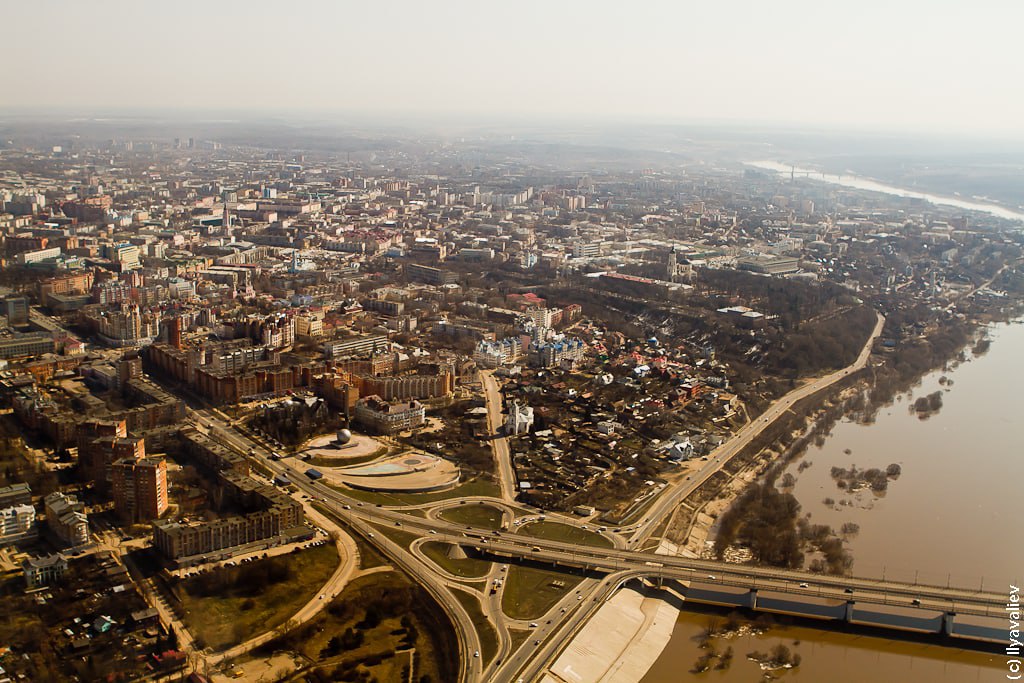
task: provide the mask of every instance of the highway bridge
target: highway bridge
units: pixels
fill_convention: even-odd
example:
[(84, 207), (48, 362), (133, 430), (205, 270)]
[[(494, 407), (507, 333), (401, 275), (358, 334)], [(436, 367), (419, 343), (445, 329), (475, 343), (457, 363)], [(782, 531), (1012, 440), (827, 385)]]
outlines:
[(375, 523), (387, 526), (400, 525), (407, 531), (417, 530), (432, 535), (432, 540), (456, 544), (500, 560), (517, 559), (604, 574), (629, 572), (630, 577), (643, 577), (658, 581), (671, 580), (742, 589), (751, 595), (749, 607), (757, 609), (756, 596), (760, 591), (839, 600), (843, 603), (881, 605), (916, 610), (939, 611), (947, 615), (947, 633), (953, 634), (951, 629), (956, 615), (987, 617), (1001, 616), (1005, 610), (1005, 595), (974, 589), (831, 575), (650, 553), (627, 549), (588, 546), (533, 537), (522, 533), (496, 531), (457, 524), (440, 519), (420, 518), (386, 507), (379, 507), (353, 499), (318, 482), (307, 482), (293, 467), (292, 480), (301, 482), (325, 503), (341, 504), (338, 516), (357, 526)]
[[(686, 600), (815, 617), (983, 640), (987, 637), (958, 622), (1003, 617), (1006, 595), (964, 588), (826, 575), (635, 551), (679, 503), (796, 402), (867, 366), (873, 340), (882, 332), (882, 316), (857, 360), (846, 368), (803, 385), (786, 395), (720, 447), (698, 473), (666, 489), (634, 523), (601, 532), (611, 549), (529, 537), (529, 525), (502, 532), (449, 522), (436, 513), (452, 506), (484, 504), (497, 508), (506, 522), (540, 516), (511, 500), (513, 475), (506, 449), (494, 448), (502, 486), (502, 498), (456, 496), (428, 505), (390, 507), (368, 503), (305, 476), (301, 462), (271, 458), (271, 446), (234, 426), (227, 417), (210, 410), (189, 411), (217, 440), (252, 459), (265, 471), (287, 475), (303, 493), (368, 540), (427, 589), (453, 620), (460, 647), (460, 682), (534, 681), (602, 604), (626, 582), (639, 580), (673, 589)], [(503, 614), (500, 595), (480, 597), (481, 610), (499, 634), (498, 652), (488, 662), (479, 656), (482, 639), (465, 608), (451, 591), (466, 589), (420, 553), (421, 541), (404, 546), (388, 538), (387, 529), (396, 527), (425, 539), (457, 545), (496, 560), (549, 566), (589, 577), (548, 612), (546, 622), (532, 632), (532, 642), (513, 648), (509, 628), (522, 628)], [(490, 383), (486, 385), (492, 430), (496, 430), (500, 415), (500, 398)], [(880, 624), (870, 621), (874, 614), (909, 614), (904, 623)], [(548, 513), (549, 519), (581, 527), (582, 522)], [(497, 564), (487, 583), (497, 576)]]

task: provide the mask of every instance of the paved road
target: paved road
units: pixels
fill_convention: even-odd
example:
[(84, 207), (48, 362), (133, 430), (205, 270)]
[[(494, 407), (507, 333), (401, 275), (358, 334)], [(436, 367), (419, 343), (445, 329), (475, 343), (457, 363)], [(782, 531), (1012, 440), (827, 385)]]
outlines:
[[(240, 433), (213, 411), (201, 410), (196, 412), (203, 421), (213, 424), (217, 428), (210, 431), (214, 438), (243, 454), (254, 453), (253, 457), (274, 473), (285, 474), (301, 491), (325, 504), (335, 516), (345, 521), (380, 550), (395, 564), (417, 580), (434, 598), (453, 620), (459, 644), (460, 673), (459, 680), (465, 682), (482, 680), (482, 660), (472, 654), (480, 651), (480, 641), (470, 616), (449, 590), (448, 580), (438, 577), (428, 562), (389, 539), (371, 526), (371, 521), (391, 526), (394, 522), (415, 519), (405, 515), (399, 515), (399, 520), (383, 515), (346, 515), (345, 505), (363, 505), (356, 501), (342, 497), (324, 484), (310, 481), (303, 471), (285, 461), (270, 460), (271, 450), (260, 442)], [(326, 602), (317, 600), (320, 610)]]
[[(330, 534), (334, 532), (337, 538), (335, 543), (339, 556), (339, 565), (329, 579), (305, 605), (286, 622), (293, 628), (311, 620), (332, 601), (345, 587), (358, 567), (359, 556), (357, 547), (353, 539), (337, 524), (308, 505), (304, 506), (307, 517)], [(208, 655), (204, 657), (211, 668), (225, 661), (229, 661), (262, 645), (275, 637), (276, 631), (270, 631), (256, 636), (223, 652)]]
[(365, 505), (344, 511), (346, 515), (359, 520), (377, 520), (400, 519), (405, 531), (423, 530), (435, 541), (458, 544), (498, 558), (516, 558), (612, 573), (636, 569), (645, 575), (688, 579), (712, 585), (768, 589), (796, 594), (847, 595), (845, 588), (854, 589), (856, 598), (865, 602), (912, 606), (914, 599), (927, 599), (960, 613), (975, 613), (988, 616), (1000, 614), (1006, 597), (1000, 593), (973, 589), (889, 581), (867, 578), (824, 575), (776, 568), (736, 564), (719, 561), (658, 554), (625, 549), (600, 548), (513, 534), (496, 535), (491, 529), (471, 529), (444, 521), (409, 517), (397, 512)]
[(634, 547), (647, 538), (666, 516), (672, 513), (683, 500), (739, 453), (777, 419), (789, 410), (799, 401), (833, 384), (866, 366), (875, 340), (881, 333), (885, 319), (877, 313), (877, 321), (875, 327), (854, 363), (840, 370), (807, 383), (791, 391), (771, 404), (765, 412), (743, 427), (731, 438), (716, 449), (711, 455), (707, 464), (697, 472), (680, 482), (666, 487), (644, 516), (644, 520), (634, 527), (630, 540)]
[[(410, 516), (395, 509), (365, 504), (309, 479), (288, 463), (269, 460), (270, 450), (258, 441), (243, 435), (214, 411), (197, 411), (203, 420), (215, 426), (214, 437), (245, 454), (254, 449), (257, 459), (274, 473), (285, 473), (304, 492), (321, 500), (340, 519), (351, 525), (423, 585), (451, 615), (460, 641), (461, 681), (505, 681), (530, 661), (524, 673), (539, 671), (553, 658), (604, 600), (616, 590), (623, 578), (659, 571), (648, 563), (662, 564), (664, 575), (687, 577), (683, 572), (703, 572), (702, 582), (742, 587), (744, 580), (759, 580), (772, 590), (813, 591), (829, 597), (851, 585), (865, 592), (864, 599), (870, 601), (874, 585), (837, 583), (843, 579), (830, 577), (831, 583), (822, 583), (816, 575), (781, 575), (777, 571), (641, 553), (623, 548), (627, 536), (633, 547), (640, 543), (681, 500), (726, 463), (798, 401), (866, 366), (873, 343), (881, 331), (884, 319), (879, 315), (876, 327), (856, 362), (847, 368), (805, 384), (776, 401), (765, 412), (717, 450), (704, 468), (679, 484), (666, 488), (649, 509), (642, 521), (615, 530), (616, 549), (595, 549), (508, 533), (500, 534), (436, 519), (431, 510), (427, 519)], [(473, 653), (481, 648), (479, 638), (467, 613), (448, 591), (453, 578), (436, 571), (433, 564), (420, 557), (416, 547), (407, 550), (372, 530), (371, 522), (392, 526), (397, 521), (439, 540), (460, 543), (484, 551), (580, 566), (600, 567), (612, 573), (602, 581), (585, 580), (577, 593), (566, 596), (546, 615), (529, 642), (513, 654), (507, 627), (523, 625), (503, 616), (500, 607), (501, 593), (485, 594), (480, 605), (499, 633), (499, 666), (492, 663), (485, 671)], [(514, 500), (515, 477), (507, 440), (497, 435), (502, 424), (501, 395), (492, 373), (482, 372), (481, 379), (487, 405), (489, 426), (503, 501)], [(308, 618), (328, 601), (317, 598), (298, 615)], [(221, 655), (219, 661), (241, 653), (248, 643)], [(428, 507), (450, 507), (464, 501), (447, 500)], [(333, 595), (344, 583), (332, 582), (324, 591)], [(937, 602), (957, 597), (948, 593), (932, 595)], [(515, 513), (506, 505), (499, 505), (508, 517)], [(799, 589), (799, 583), (808, 583), (809, 589)], [(988, 596), (971, 595), (985, 602)], [(496, 504), (495, 499), (480, 499)], [(916, 596), (922, 587), (914, 587)]]
[(502, 411), (502, 396), (492, 371), (481, 371), (480, 375), (487, 407), (488, 432), (492, 435), (491, 443), (501, 491), (501, 498), (506, 501), (512, 501), (516, 494), (516, 480), (507, 438), (501, 435), (503, 426)]

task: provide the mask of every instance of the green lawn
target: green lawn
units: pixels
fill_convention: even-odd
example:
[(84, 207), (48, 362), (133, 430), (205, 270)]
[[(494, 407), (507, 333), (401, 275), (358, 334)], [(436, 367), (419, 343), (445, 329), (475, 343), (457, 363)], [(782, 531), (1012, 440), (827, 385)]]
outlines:
[(310, 466), (315, 467), (338, 468), (352, 466), (371, 462), (378, 459), (386, 454), (386, 449), (378, 449), (378, 451), (370, 454), (348, 458), (340, 457), (322, 457), (314, 456), (304, 461)]
[[(575, 589), (582, 579), (582, 576), (517, 565), (510, 565), (502, 597), (502, 609), (509, 617), (517, 619), (536, 619), (541, 617), (560, 599)], [(563, 584), (559, 587), (556, 582)]]
[(489, 505), (469, 504), (447, 509), (439, 513), (440, 518), (454, 523), (495, 530), (500, 529), (503, 517), (502, 511)]
[[(197, 641), (216, 650), (224, 649), (282, 624), (311, 599), (338, 567), (339, 557), (333, 544), (329, 544), (232, 568), (221, 569), (176, 583), (175, 589), (182, 601), (185, 625)], [(249, 578), (273, 565), (287, 565), (288, 578), (268, 585), (262, 590), (252, 590), (245, 584)], [(203, 585), (216, 587), (216, 591), (204, 590)]]
[(612, 542), (597, 533), (583, 530), (577, 527), (556, 522), (538, 521), (522, 526), (519, 533), (544, 539), (592, 546), (609, 548), (613, 546)]
[[(436, 683), (454, 679), (459, 665), (450, 655), (457, 647), (456, 637), (450, 620), (439, 605), (422, 589), (397, 570), (357, 577), (317, 617), (266, 648), (264, 653), (285, 649), (294, 650), (326, 672), (342, 669), (350, 673), (342, 677), (332, 676), (329, 680), (358, 680), (359, 671), (368, 671), (374, 681), (404, 681), (402, 671), (409, 661), (408, 647), (414, 646), (418, 662), (416, 678), (427, 676)], [(352, 636), (358, 634), (358, 641), (338, 644), (347, 632)]]
[(478, 496), (496, 497), (500, 495), (500, 489), (498, 485), (489, 479), (475, 478), (447, 491), (428, 493), (418, 493), (402, 494), (365, 491), (342, 486), (332, 487), (350, 497), (370, 503), (392, 506), (415, 505), (439, 501), (457, 497)]
[(484, 614), (477, 596), (452, 588), (452, 592), (466, 610), (474, 624), (480, 640), (482, 664), (486, 666), (496, 655), (498, 648), (498, 638), (494, 627)]
[(519, 647), (530, 639), (533, 633), (533, 630), (509, 629), (511, 641), (511, 648), (510, 652), (512, 653), (516, 652)]
[(421, 534), (402, 530), (400, 527), (374, 524), (372, 526), (380, 533), (401, 546), (405, 549), (408, 550), (413, 541), (421, 537)]
[(424, 544), (420, 547), (425, 555), (442, 569), (456, 576), (464, 578), (478, 578), (486, 575), (490, 570), (492, 563), (487, 561), (473, 558), (461, 559), (454, 559), (447, 557), (450, 549), (450, 544), (431, 541)]

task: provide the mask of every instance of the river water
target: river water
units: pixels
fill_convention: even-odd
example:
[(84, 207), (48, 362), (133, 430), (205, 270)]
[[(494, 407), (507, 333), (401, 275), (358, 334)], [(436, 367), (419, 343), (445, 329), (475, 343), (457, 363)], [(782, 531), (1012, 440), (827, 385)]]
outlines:
[(771, 161), (745, 162), (749, 166), (773, 171), (787, 176), (792, 172), (799, 176), (861, 190), (880, 192), (896, 196), (921, 199), (937, 205), (950, 206), (967, 210), (988, 213), (999, 218), (1024, 222), (1024, 213), (993, 204), (970, 201), (895, 187), (873, 180), (853, 175), (840, 175), (823, 173), (817, 170), (797, 167)]
[[(837, 530), (846, 522), (858, 523), (860, 531), (845, 541), (854, 559), (854, 575), (1003, 591), (1024, 579), (1024, 546), (1021, 542), (1021, 484), (1024, 480), (1024, 418), (1020, 393), (1024, 383), (1024, 323), (992, 325), (989, 332), (992, 343), (988, 352), (950, 370), (933, 372), (901, 400), (880, 410), (875, 424), (863, 425), (847, 420), (838, 424), (821, 447), (813, 447), (785, 470), (798, 478), (792, 491), (814, 523), (827, 523)], [(756, 681), (757, 666), (743, 657), (754, 649), (766, 650), (778, 642), (802, 641), (792, 649), (804, 658), (800, 668), (783, 676), (794, 680), (873, 681), (922, 680), (957, 681), (995, 680), (993, 668), (1005, 667), (1005, 659), (941, 647), (809, 629), (791, 629), (783, 635), (773, 631), (762, 637), (748, 636), (732, 643), (737, 656), (729, 670), (702, 676), (715, 681)], [(708, 618), (683, 612), (664, 653), (642, 683), (668, 683), (685, 679), (699, 653), (693, 640)], [(839, 489), (830, 474), (831, 466), (883, 469), (891, 463), (901, 464), (902, 472), (881, 496), (866, 490), (851, 494)], [(908, 411), (914, 398), (942, 390), (943, 406), (924, 421)], [(800, 461), (812, 463), (800, 473)]]

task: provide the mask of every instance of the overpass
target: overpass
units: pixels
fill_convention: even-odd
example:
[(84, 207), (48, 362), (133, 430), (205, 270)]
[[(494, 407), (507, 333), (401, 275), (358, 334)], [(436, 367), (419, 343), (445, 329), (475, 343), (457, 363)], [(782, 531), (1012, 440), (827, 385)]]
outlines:
[(843, 619), (853, 622), (857, 605), (902, 609), (912, 613), (942, 613), (942, 626), (934, 632), (963, 637), (973, 637), (955, 632), (956, 616), (1003, 617), (1006, 595), (967, 588), (856, 577), (825, 575), (807, 572), (643, 552), (629, 549), (587, 546), (529, 536), (524, 533), (502, 532), (461, 525), (440, 519), (414, 517), (399, 511), (356, 501), (319, 483), (310, 482), (308, 486), (325, 502), (342, 504), (338, 516), (355, 523), (401, 524), (407, 531), (417, 530), (431, 535), (432, 540), (459, 545), (499, 560), (520, 560), (603, 574), (621, 574), (627, 578), (647, 578), (659, 583), (667, 580), (741, 591), (747, 597), (739, 605), (753, 609), (768, 610), (769, 604), (758, 598), (766, 594), (791, 596), (805, 602), (809, 599), (838, 602), (844, 606)]

